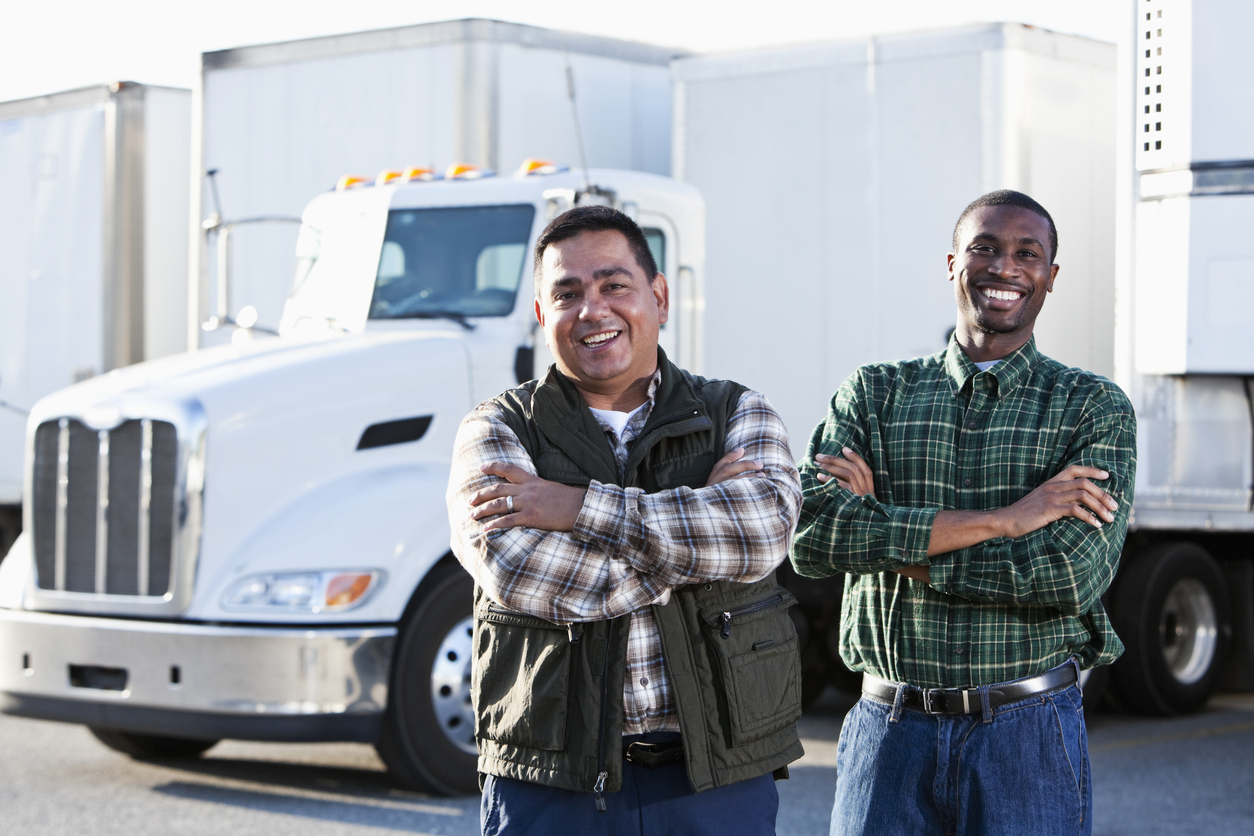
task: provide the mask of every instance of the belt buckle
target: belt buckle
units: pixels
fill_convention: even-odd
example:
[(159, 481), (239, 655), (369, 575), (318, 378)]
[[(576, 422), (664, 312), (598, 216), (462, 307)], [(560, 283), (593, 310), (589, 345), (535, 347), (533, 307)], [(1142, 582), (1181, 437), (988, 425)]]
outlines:
[(924, 712), (929, 715), (939, 713), (932, 710), (932, 689), (928, 688), (922, 688), (921, 691)]

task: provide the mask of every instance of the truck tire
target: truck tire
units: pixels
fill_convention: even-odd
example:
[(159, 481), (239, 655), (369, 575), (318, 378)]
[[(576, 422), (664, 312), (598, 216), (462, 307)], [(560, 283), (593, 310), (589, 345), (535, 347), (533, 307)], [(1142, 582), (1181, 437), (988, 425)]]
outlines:
[(478, 791), (477, 762), (470, 688), (473, 580), (456, 561), (444, 561), (434, 567), (420, 589), (420, 595), (402, 623), (392, 668), (386, 711), (376, 749), (392, 775), (401, 784), (413, 790), (444, 795), (470, 794)]
[(1112, 666), (1112, 675), (1121, 705), (1135, 712), (1154, 715), (1172, 715), (1196, 711), (1206, 703), (1215, 687), (1225, 644), (1224, 626), (1228, 623), (1228, 602), (1221, 570), (1206, 551), (1194, 543), (1178, 542), (1159, 545), (1146, 551), (1121, 572), (1111, 608), (1112, 623), (1125, 646), (1125, 654)]
[(188, 759), (198, 757), (220, 741), (214, 740), (198, 740), (132, 733), (96, 727), (89, 727), (90, 731), (101, 743), (114, 750), (138, 759)]

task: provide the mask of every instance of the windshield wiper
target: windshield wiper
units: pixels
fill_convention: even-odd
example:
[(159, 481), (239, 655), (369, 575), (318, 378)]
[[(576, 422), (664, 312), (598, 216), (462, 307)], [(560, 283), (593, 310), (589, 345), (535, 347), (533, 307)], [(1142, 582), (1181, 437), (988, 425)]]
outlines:
[(396, 315), (388, 318), (393, 319), (421, 318), (428, 319), (447, 319), (457, 323), (468, 331), (475, 330), (476, 325), (468, 321), (466, 314), (448, 310), (418, 310)]

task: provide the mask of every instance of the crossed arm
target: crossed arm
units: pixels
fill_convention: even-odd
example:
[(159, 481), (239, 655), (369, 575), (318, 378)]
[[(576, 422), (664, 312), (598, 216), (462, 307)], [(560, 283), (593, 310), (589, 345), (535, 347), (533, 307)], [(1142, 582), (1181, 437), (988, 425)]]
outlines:
[(618, 617), (654, 603), (664, 603), (675, 585), (721, 579), (752, 581), (765, 576), (785, 558), (800, 504), (800, 487), (781, 420), (760, 393), (747, 392), (727, 425), (726, 446), (732, 450), (718, 463), (705, 488), (679, 488), (653, 493), (593, 481), (588, 488), (574, 488), (539, 478), (529, 456), (491, 404), (482, 405), (463, 421), (457, 440), (447, 496), (454, 554), (492, 599), (512, 608), (559, 623)]
[(847, 409), (852, 399), (837, 397), (826, 423), (817, 429), (802, 467), (803, 507), (791, 558), (800, 574), (820, 577), (845, 572), (861, 575), (894, 570), (939, 592), (975, 601), (1024, 606), (1047, 606), (1074, 615), (1087, 612), (1112, 579), (1127, 527), (1135, 457), (1135, 422), (1130, 408), (1096, 410), (1074, 434), (1078, 441), (1066, 453), (1056, 475), (1007, 507), (989, 511), (961, 511), (885, 504), (876, 498), (875, 479), (886, 489), (890, 483), (882, 451), (876, 449), (855, 410)]

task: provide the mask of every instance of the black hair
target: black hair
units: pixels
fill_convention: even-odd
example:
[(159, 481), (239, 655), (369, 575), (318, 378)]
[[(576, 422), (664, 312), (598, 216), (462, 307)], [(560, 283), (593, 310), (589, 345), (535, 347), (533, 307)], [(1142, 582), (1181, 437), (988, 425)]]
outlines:
[(541, 274), (544, 253), (549, 246), (574, 237), (584, 232), (617, 231), (623, 235), (638, 265), (643, 270), (651, 285), (658, 271), (657, 266), (642, 229), (627, 215), (610, 207), (601, 205), (587, 205), (573, 208), (559, 215), (551, 221), (538, 238), (534, 253), (534, 271), (537, 283)]
[(960, 230), (967, 217), (978, 209), (983, 207), (1008, 205), (1026, 209), (1038, 215), (1047, 222), (1049, 231), (1050, 257), (1050, 265), (1054, 262), (1058, 249), (1058, 237), (1055, 224), (1048, 211), (1028, 195), (1013, 190), (1003, 189), (985, 194), (969, 204), (962, 212), (955, 226), (953, 234), (953, 250), (956, 254), (959, 247)]

